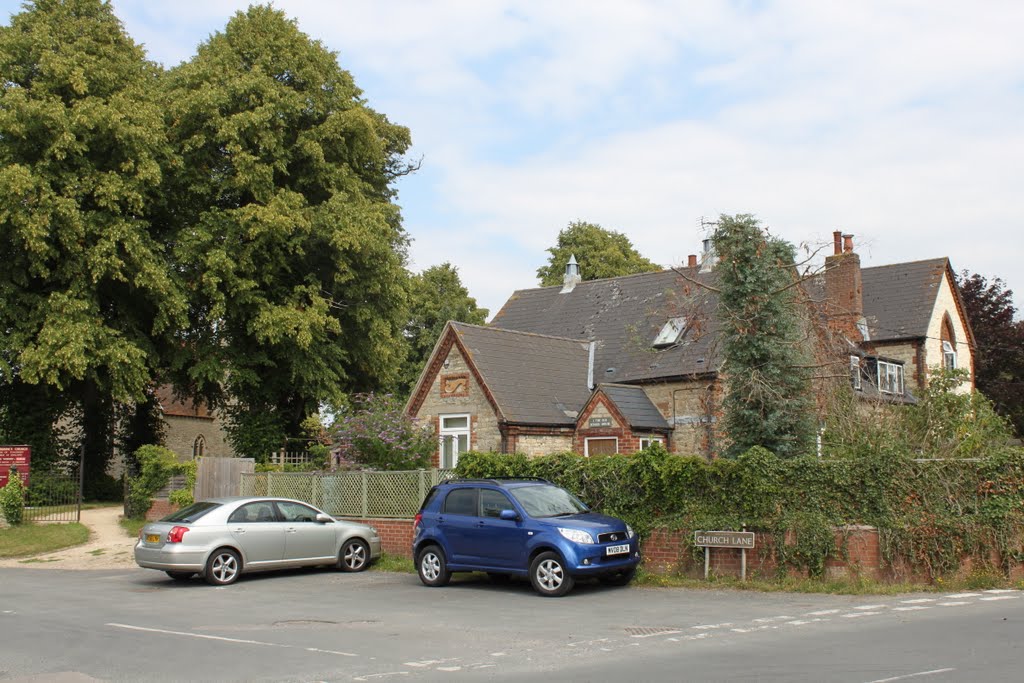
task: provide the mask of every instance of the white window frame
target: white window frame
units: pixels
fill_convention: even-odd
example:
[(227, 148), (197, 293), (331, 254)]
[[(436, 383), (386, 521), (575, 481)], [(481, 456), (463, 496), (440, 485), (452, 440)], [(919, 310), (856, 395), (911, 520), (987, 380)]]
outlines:
[(947, 370), (953, 370), (957, 368), (957, 353), (953, 344), (950, 341), (942, 340), (943, 360), (943, 368)]
[(894, 363), (880, 360), (877, 362), (878, 384), (879, 392), (896, 395), (903, 395), (905, 390), (904, 377), (904, 368), (902, 364)]
[(615, 453), (618, 453), (619, 449), (618, 437), (614, 436), (601, 436), (597, 437), (589, 437), (585, 438), (585, 451), (584, 453), (585, 457), (590, 457), (589, 448), (590, 441), (595, 440), (604, 440), (613, 439), (615, 442)]
[[(457, 445), (459, 436), (466, 436), (466, 450), (471, 450), (471, 437), (472, 425), (471, 414), (465, 413), (458, 413), (454, 414), (442, 414), (438, 416), (439, 420), (438, 434), (439, 438), (438, 463), (441, 469), (453, 468), (457, 466), (460, 453), (465, 451), (459, 450)], [(444, 451), (446, 439), (452, 439), (455, 445), (452, 455), (452, 462), (447, 468), (444, 461), (445, 455)], [(445, 420), (456, 418), (465, 418), (467, 427), (445, 428)]]
[(661, 444), (663, 446), (665, 445), (665, 441), (664, 437), (660, 436), (644, 436), (639, 438), (639, 442), (640, 446), (639, 450), (643, 450), (649, 447), (655, 443)]
[(862, 390), (862, 382), (860, 362), (860, 358), (852, 354), (849, 359), (852, 387), (856, 390)]

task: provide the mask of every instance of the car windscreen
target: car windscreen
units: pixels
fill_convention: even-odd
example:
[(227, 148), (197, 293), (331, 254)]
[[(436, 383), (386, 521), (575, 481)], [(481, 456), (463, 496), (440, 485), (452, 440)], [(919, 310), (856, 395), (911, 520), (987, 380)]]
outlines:
[(555, 486), (545, 485), (514, 487), (509, 491), (523, 507), (530, 516), (535, 518), (561, 516), (580, 513), (588, 511), (588, 507), (566, 490)]
[(210, 511), (221, 506), (221, 503), (209, 502), (198, 502), (170, 514), (161, 519), (162, 522), (195, 522)]

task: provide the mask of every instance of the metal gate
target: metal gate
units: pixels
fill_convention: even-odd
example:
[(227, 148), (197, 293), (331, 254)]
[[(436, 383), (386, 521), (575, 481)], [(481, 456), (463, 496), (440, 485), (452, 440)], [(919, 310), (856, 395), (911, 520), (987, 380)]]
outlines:
[(35, 522), (45, 521), (62, 522), (76, 522), (80, 520), (82, 498), (83, 450), (76, 461), (66, 461), (52, 466), (46, 469), (30, 469), (23, 520)]

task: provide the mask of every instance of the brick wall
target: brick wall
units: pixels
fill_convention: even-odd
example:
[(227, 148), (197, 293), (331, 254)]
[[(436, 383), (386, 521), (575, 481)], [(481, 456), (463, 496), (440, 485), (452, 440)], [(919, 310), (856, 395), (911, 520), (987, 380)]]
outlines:
[(148, 521), (158, 520), (176, 511), (180, 507), (169, 502), (169, 500), (162, 498), (155, 498), (144, 518)]
[(374, 518), (346, 518), (344, 520), (369, 524), (376, 528), (381, 536), (382, 549), (385, 553), (406, 557), (411, 557), (411, 551), (413, 520), (409, 519)]

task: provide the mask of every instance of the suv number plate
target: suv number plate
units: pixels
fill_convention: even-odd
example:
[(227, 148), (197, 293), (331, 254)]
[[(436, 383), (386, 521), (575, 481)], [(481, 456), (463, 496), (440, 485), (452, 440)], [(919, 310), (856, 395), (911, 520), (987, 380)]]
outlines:
[(606, 548), (606, 555), (611, 555), (624, 554), (629, 552), (629, 544), (621, 545), (610, 546)]

